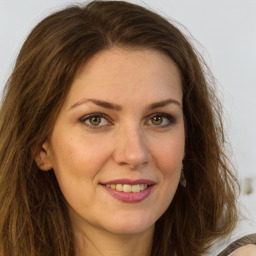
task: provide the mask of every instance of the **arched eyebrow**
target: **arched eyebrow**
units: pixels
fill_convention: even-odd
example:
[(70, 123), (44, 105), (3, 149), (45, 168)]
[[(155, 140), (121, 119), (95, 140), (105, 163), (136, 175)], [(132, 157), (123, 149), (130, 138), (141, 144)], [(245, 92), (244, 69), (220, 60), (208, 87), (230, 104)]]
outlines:
[(74, 108), (83, 104), (85, 104), (89, 102), (95, 103), (94, 104), (104, 108), (110, 109), (118, 111), (121, 111), (122, 110), (122, 106), (117, 104), (111, 103), (109, 102), (96, 99), (88, 98), (90, 99), (83, 99), (77, 102), (73, 105), (71, 106), (69, 110), (73, 109)]
[[(119, 111), (120, 111), (124, 108), (122, 106), (114, 103), (109, 102), (96, 99), (88, 98), (90, 99), (83, 99), (77, 102), (71, 106), (69, 110), (86, 103), (90, 102), (98, 106), (109, 109)], [(147, 106), (147, 109), (151, 110), (157, 108), (166, 106), (170, 104), (175, 104), (181, 108), (182, 106), (180, 102), (176, 100), (170, 98), (165, 100), (153, 103)]]
[(180, 102), (176, 100), (169, 98), (171, 99), (167, 99), (159, 102), (153, 103), (149, 105), (148, 109), (153, 109), (166, 106), (167, 105), (171, 104), (175, 104), (179, 106), (181, 108), (182, 106)]

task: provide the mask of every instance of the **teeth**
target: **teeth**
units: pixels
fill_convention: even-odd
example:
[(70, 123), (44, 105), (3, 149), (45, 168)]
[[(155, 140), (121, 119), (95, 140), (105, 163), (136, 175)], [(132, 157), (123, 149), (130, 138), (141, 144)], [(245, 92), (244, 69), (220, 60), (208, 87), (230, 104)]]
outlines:
[(121, 184), (116, 184), (116, 190), (119, 191), (123, 191), (123, 185)]
[(134, 193), (142, 191), (146, 189), (147, 188), (147, 184), (137, 184), (133, 185), (127, 184), (107, 184), (106, 187), (119, 191), (124, 192), (134, 192)]
[(123, 187), (123, 192), (131, 192), (132, 190), (132, 186), (127, 184), (124, 184)]
[(140, 185), (138, 184), (136, 185), (132, 185), (131, 188), (132, 192), (140, 192)]

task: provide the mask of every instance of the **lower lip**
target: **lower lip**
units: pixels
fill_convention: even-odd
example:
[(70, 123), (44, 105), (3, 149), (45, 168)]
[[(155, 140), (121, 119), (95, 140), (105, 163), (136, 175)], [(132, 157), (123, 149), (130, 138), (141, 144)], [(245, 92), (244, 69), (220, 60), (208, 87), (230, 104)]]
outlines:
[(119, 191), (109, 188), (105, 186), (103, 186), (110, 194), (111, 195), (117, 199), (124, 202), (129, 203), (133, 203), (140, 202), (144, 200), (151, 194), (153, 187), (153, 185), (149, 186), (145, 189), (139, 192), (125, 192)]

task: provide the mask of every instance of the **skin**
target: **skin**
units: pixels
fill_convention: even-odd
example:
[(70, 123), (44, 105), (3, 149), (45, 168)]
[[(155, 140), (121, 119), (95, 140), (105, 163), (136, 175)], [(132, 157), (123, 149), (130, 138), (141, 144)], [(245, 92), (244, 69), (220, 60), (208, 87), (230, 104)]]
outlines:
[(233, 253), (229, 254), (229, 256), (255, 256), (256, 254), (256, 245), (250, 244), (245, 246), (244, 246), (234, 251)]
[[(79, 70), (74, 80), (64, 105), (57, 119), (52, 133), (45, 142), (36, 160), (41, 169), (46, 171), (53, 168), (63, 194), (67, 201), (69, 213), (75, 236), (76, 255), (103, 255), (120, 256), (130, 255), (145, 256), (150, 254), (155, 223), (170, 205), (178, 185), (184, 156), (185, 135), (182, 105), (182, 89), (180, 75), (178, 69), (172, 60), (162, 53), (147, 49), (131, 50), (116, 47), (98, 53)], [(110, 181), (124, 178), (132, 180), (141, 179), (151, 180), (155, 184), (150, 195), (144, 200), (134, 203), (123, 202), (113, 197), (101, 184)], [(101, 112), (104, 116), (96, 126), (87, 115)], [(99, 106), (97, 102), (87, 100), (94, 99), (113, 104), (111, 109), (108, 105)], [(166, 102), (161, 106), (151, 105), (158, 102)]]

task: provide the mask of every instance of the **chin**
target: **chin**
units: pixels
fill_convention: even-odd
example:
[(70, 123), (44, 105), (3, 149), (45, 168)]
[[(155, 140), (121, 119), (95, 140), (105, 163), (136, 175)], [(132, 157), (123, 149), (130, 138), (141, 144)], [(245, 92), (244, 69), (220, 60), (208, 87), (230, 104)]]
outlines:
[(121, 218), (121, 216), (111, 221), (107, 222), (108, 224), (106, 228), (109, 232), (116, 234), (123, 235), (134, 235), (143, 233), (154, 229), (155, 221), (151, 219), (147, 219), (143, 217), (138, 217), (136, 218), (135, 216), (126, 218)]

